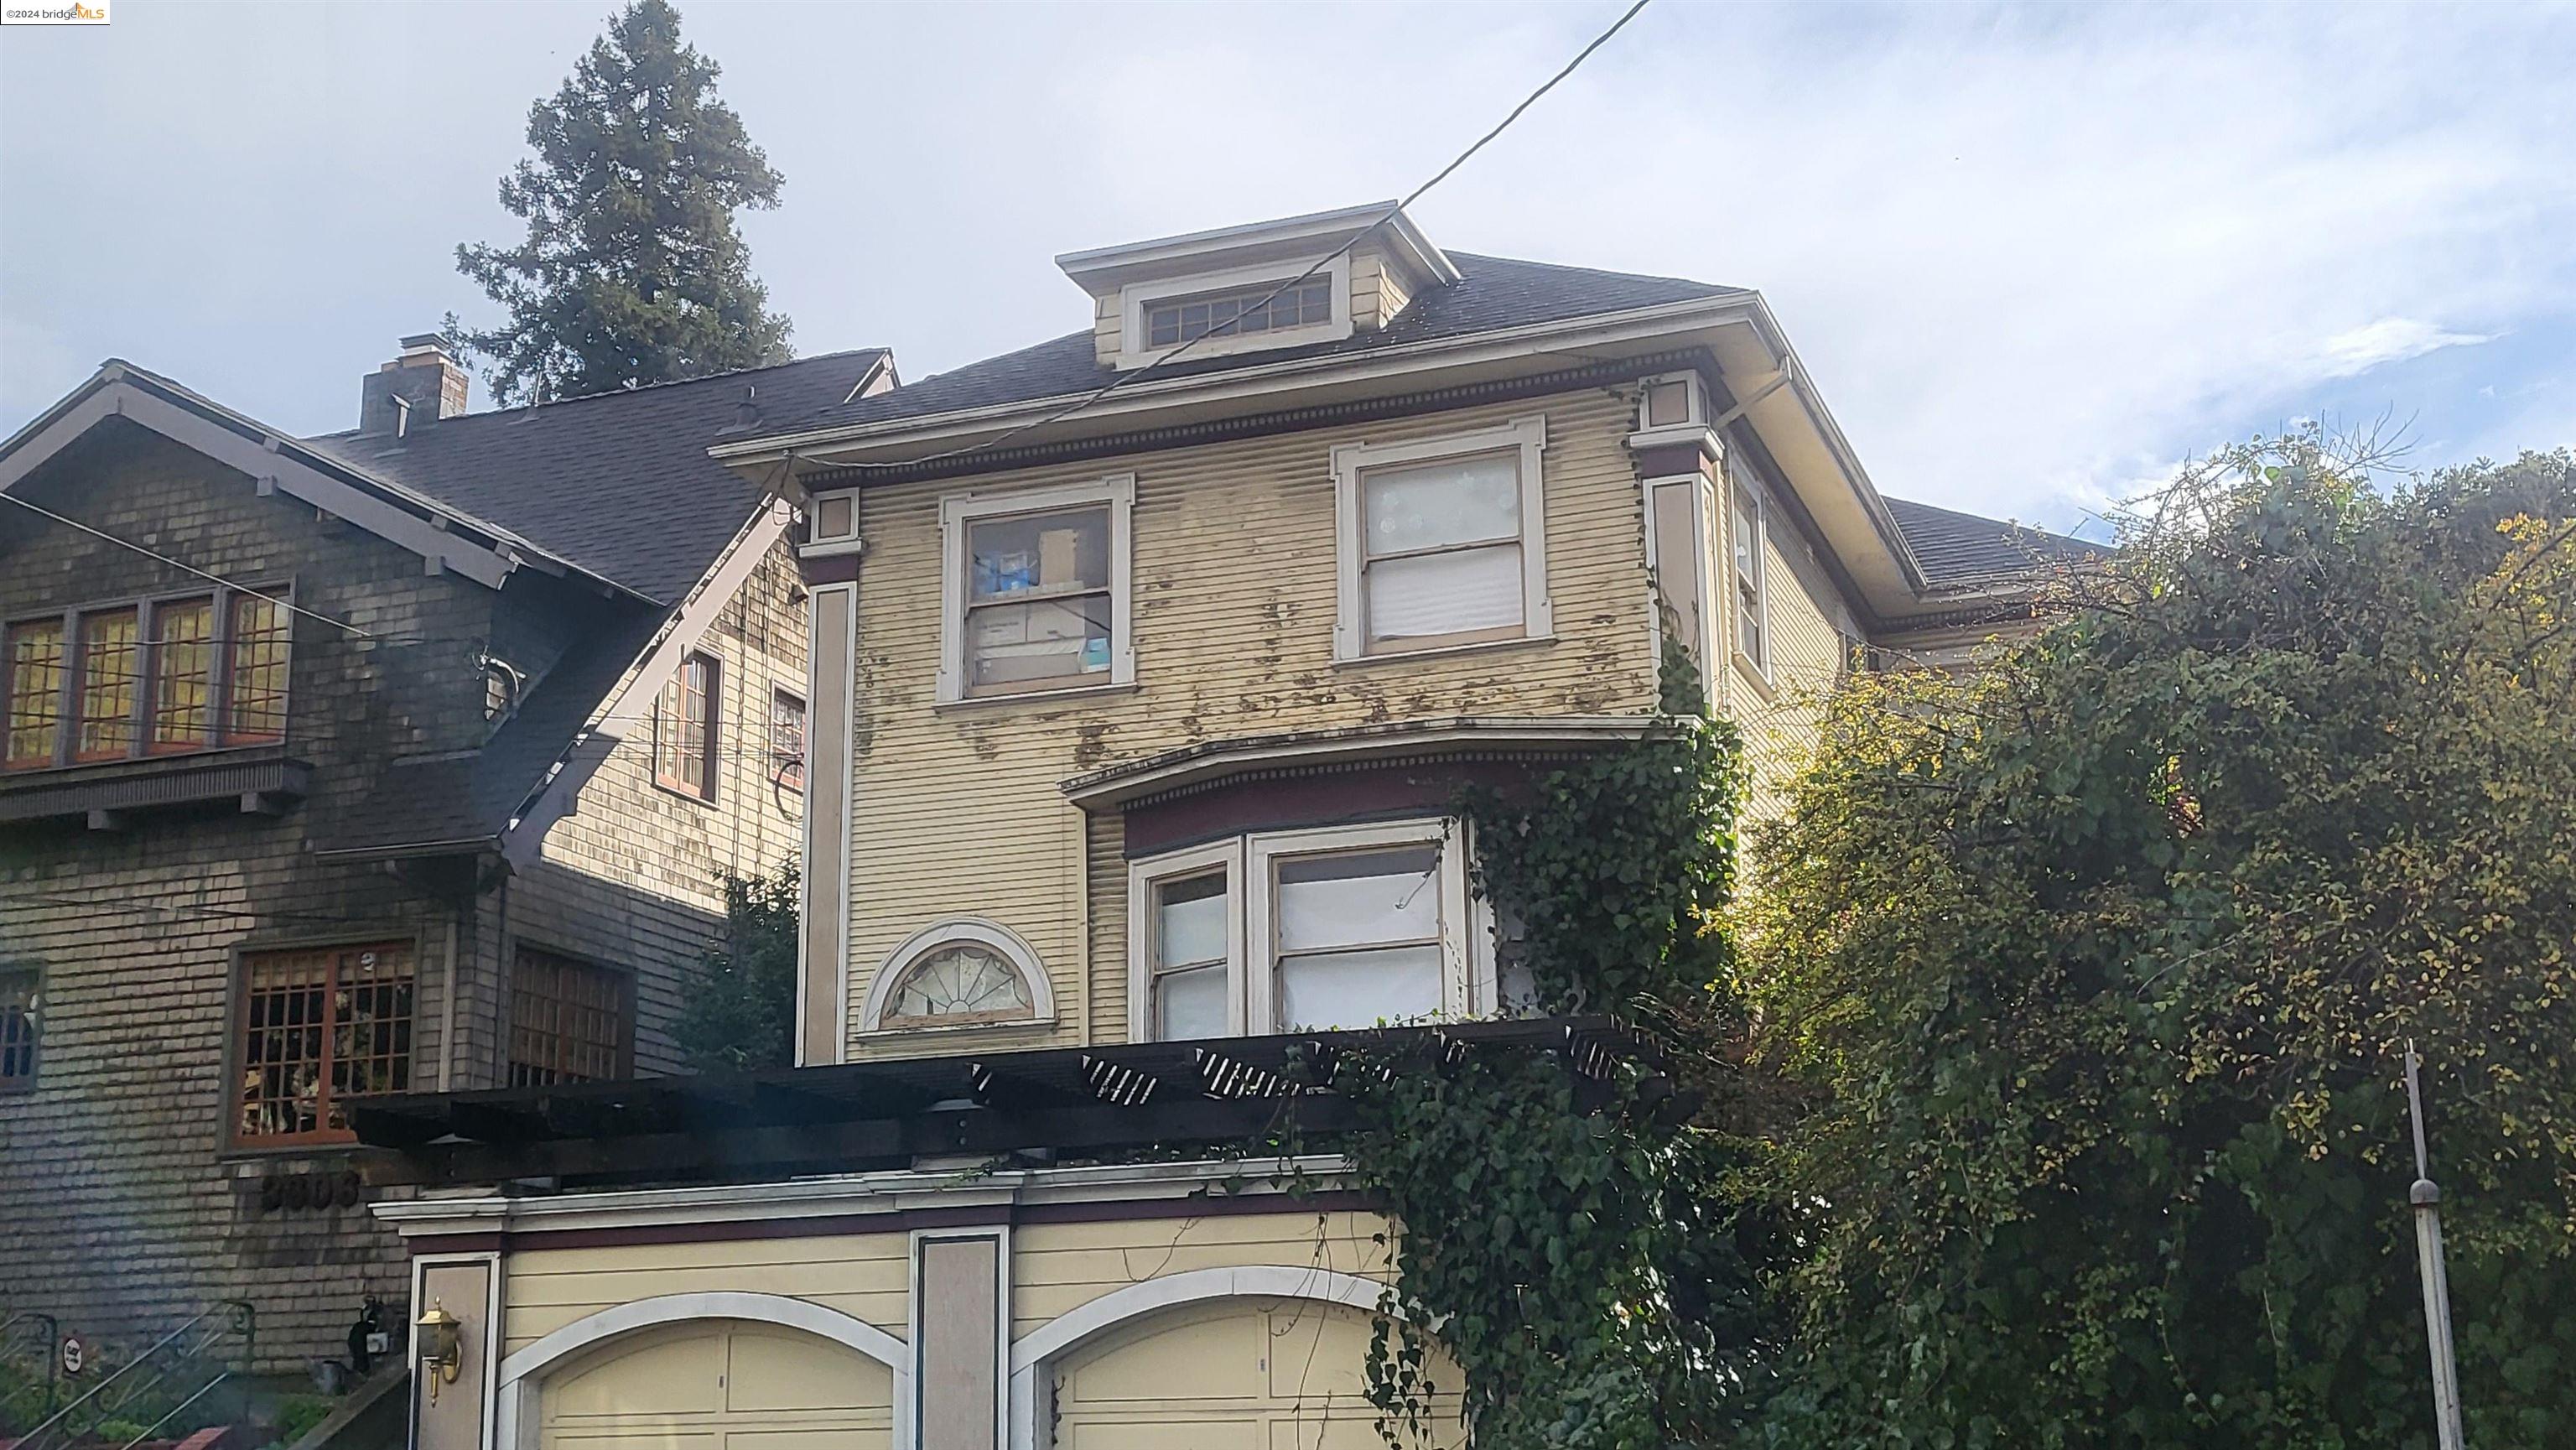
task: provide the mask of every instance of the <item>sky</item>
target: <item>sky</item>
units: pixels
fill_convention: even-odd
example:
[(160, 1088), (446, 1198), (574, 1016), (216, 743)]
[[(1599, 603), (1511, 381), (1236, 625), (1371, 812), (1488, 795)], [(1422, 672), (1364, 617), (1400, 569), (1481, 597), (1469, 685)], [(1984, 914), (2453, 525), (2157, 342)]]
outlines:
[[(1885, 493), (2090, 533), (2101, 511), (2217, 445), (2311, 420), (2402, 437), (2420, 469), (2576, 441), (2576, 5), (1757, 5), (1662, 0), (1413, 211), (1433, 241), (1451, 248), (1761, 289), (1875, 480)], [(787, 181), (780, 208), (743, 217), (755, 264), (804, 353), (887, 344), (913, 379), (1086, 326), (1086, 299), (1052, 264), (1060, 252), (1401, 196), (1437, 170), (1617, 15), (1619, 4), (847, 4), (682, 0), (685, 36), (723, 66), (722, 92)], [(485, 324), (498, 312), (453, 266), (457, 243), (515, 239), (495, 184), (525, 152), (527, 106), (556, 89), (612, 9), (607, 0), (115, 4), (110, 26), (0, 32), (0, 432), (16, 429), (113, 355), (133, 360), (282, 430), (312, 434), (354, 424), (360, 376), (451, 310)]]

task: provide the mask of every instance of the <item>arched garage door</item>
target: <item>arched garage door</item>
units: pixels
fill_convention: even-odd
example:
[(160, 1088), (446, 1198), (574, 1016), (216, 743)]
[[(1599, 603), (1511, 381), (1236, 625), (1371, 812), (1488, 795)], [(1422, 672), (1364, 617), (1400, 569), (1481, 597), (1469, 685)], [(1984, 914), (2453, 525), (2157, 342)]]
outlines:
[[(1347, 1306), (1316, 1301), (1226, 1300), (1151, 1316), (1064, 1357), (1052, 1375), (1055, 1450), (1383, 1450), (1374, 1409), (1365, 1398), (1365, 1368), (1372, 1331), (1371, 1315)], [(1457, 1371), (1443, 1360), (1432, 1374), (1438, 1397), (1433, 1435), (1417, 1444), (1448, 1450), (1466, 1443), (1458, 1424)]]
[(540, 1394), (541, 1450), (886, 1450), (891, 1440), (892, 1373), (885, 1365), (833, 1342), (792, 1329), (741, 1321), (702, 1320), (634, 1334), (611, 1342), (548, 1374)]

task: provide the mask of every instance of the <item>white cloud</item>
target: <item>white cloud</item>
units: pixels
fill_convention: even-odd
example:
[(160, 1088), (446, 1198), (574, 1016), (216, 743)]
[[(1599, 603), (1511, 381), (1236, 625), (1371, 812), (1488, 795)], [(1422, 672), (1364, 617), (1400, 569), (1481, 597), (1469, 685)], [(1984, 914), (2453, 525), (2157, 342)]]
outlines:
[(2352, 378), (2384, 364), (2406, 361), (2446, 347), (2476, 345), (2493, 340), (2493, 335), (2453, 331), (2418, 319), (2391, 316), (2327, 338), (2318, 347), (2313, 365), (2317, 376), (2328, 378)]
[[(2428, 436), (2482, 443), (2508, 424), (2563, 425), (2573, 384), (2524, 398), (2530, 376), (2576, 377), (2576, 350), (2536, 356), (2576, 308), (2576, 145), (2559, 101), (2576, 66), (2576, 11), (2505, 6), (1895, 7), (1659, 4), (1418, 209), (1434, 239), (1459, 249), (1756, 286), (1768, 295), (1877, 480), (1893, 494), (2062, 523), (2217, 443), (2320, 410), (2423, 412)], [(1402, 194), (1480, 132), (1609, 18), (1606, 6), (696, 6), (691, 35), (725, 64), (723, 89), (788, 179), (785, 208), (747, 220), (757, 265), (808, 350), (890, 342), (913, 377), (1083, 326), (1082, 300), (1048, 260), (1069, 249)], [(218, 395), (287, 426), (337, 427), (361, 371), (447, 306), (489, 315), (445, 258), (454, 241), (508, 234), (491, 183), (517, 156), (526, 103), (557, 82), (597, 23), (586, 7), (136, 7), (109, 49), (0, 43), (0, 279), (8, 318), (86, 359), (118, 352), (183, 374), (234, 368)], [(113, 97), (75, 159), (48, 151), (30, 117), (91, 112)], [(0, 413), (24, 417), (38, 372), (10, 358)], [(114, 286), (57, 284), (49, 260), (69, 256)], [(2457, 397), (2401, 394), (2454, 363)], [(454, 123), (419, 129), (421, 97)]]

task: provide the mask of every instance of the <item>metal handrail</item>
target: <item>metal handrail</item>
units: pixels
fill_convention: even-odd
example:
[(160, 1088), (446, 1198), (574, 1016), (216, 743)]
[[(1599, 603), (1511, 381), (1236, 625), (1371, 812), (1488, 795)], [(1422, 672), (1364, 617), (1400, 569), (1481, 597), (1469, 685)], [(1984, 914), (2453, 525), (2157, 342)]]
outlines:
[[(229, 1334), (238, 1334), (247, 1349), (255, 1329), (255, 1309), (244, 1301), (221, 1301), (187, 1320), (77, 1398), (61, 1407), (21, 1438), (14, 1450), (48, 1450), (48, 1435), (58, 1435), (73, 1415), (146, 1366), (156, 1366), (154, 1377), (127, 1383), (129, 1393), (138, 1393), (157, 1384), (169, 1374), (169, 1366), (159, 1363), (164, 1351), (216, 1316), (228, 1316), (229, 1326), (186, 1351), (191, 1358)], [(183, 1409), (232, 1373), (228, 1368), (177, 1408)], [(103, 1408), (123, 1401), (102, 1401)], [(155, 1428), (171, 1416), (165, 1415)]]
[(52, 1414), (59, 1381), (59, 1363), (56, 1353), (60, 1326), (54, 1316), (39, 1311), (21, 1310), (0, 1319), (0, 1349), (5, 1347), (12, 1331), (22, 1324), (42, 1326), (39, 1359), (43, 1362), (44, 1372), (41, 1382), (42, 1396), (36, 1414), (49, 1418)]

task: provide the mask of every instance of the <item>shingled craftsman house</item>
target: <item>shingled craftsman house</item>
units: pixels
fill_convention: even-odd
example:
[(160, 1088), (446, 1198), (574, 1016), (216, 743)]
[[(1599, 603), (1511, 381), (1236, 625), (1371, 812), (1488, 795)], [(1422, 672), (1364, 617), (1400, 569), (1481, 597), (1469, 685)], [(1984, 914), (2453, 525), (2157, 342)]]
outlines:
[[(1578, 1074), (1635, 1047), (1612, 1022), (1517, 1017), (1453, 793), (1634, 739), (1650, 725), (1667, 629), (1774, 777), (1811, 727), (1813, 692), (1885, 660), (1955, 663), (1973, 640), (2031, 625), (2035, 567), (2091, 547), (1879, 495), (1760, 295), (1735, 288), (1445, 252), (1387, 203), (1059, 257), (1087, 302), (1079, 331), (908, 386), (764, 422), (713, 451), (749, 479), (791, 468), (811, 500), (802, 560), (814, 639), (799, 1069), (759, 1076), (371, 1100), (356, 1111), (382, 1177), (441, 1190), (377, 1208), (415, 1249), (414, 1305), (459, 1322), (418, 1418), (422, 1450), (653, 1445), (1329, 1449), (1378, 1445), (1360, 1371), (1389, 1256), (1369, 1204), (1343, 1195), (1281, 1196), (1235, 1162), (1172, 1160), (1175, 1144), (1243, 1142), (1347, 1030), (1398, 1020), (1445, 1052), (1545, 1042)], [(1308, 1094), (1304, 1121), (1330, 1122), (1335, 1097)]]
[(297, 440), (132, 364), (111, 362), (0, 448), (0, 604), (7, 710), (0, 806), (0, 1308), (44, 1315), (112, 1361), (221, 1300), (254, 1309), (253, 1366), (302, 1381), (313, 1359), (341, 1356), (364, 1295), (406, 1298), (404, 1257), (351, 1168), (350, 1108), (368, 1095), (626, 1078), (680, 1067), (668, 1030), (679, 976), (721, 930), (725, 873), (769, 873), (794, 860), (802, 839), (807, 624), (785, 502), (706, 456), (771, 408), (797, 417), (892, 385), (887, 353), (851, 352), (703, 381), (511, 410), (466, 413), (467, 375), (433, 335), (365, 378), (354, 431)]

